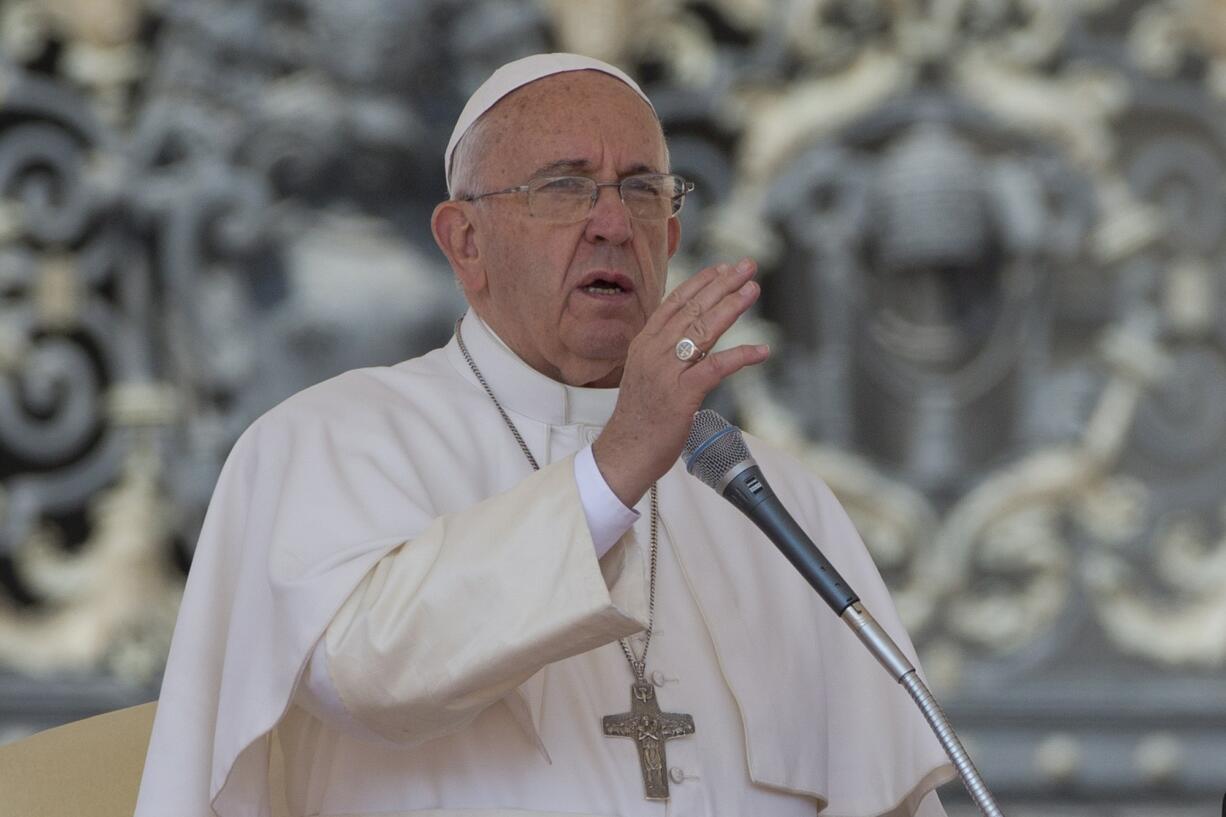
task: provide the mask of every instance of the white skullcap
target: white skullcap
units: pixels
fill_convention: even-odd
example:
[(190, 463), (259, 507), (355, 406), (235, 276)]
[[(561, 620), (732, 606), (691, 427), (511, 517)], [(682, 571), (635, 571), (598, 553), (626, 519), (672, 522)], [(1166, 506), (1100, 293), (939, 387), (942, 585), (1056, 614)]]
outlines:
[(498, 69), (472, 94), (461, 113), (448, 143), (444, 157), (446, 178), (449, 195), (452, 194), (451, 163), (453, 152), (462, 138), (480, 117), (506, 95), (523, 86), (553, 74), (584, 70), (600, 71), (621, 81), (639, 95), (655, 111), (654, 107), (638, 85), (620, 69), (597, 59), (570, 53), (550, 53), (529, 56), (506, 64)]

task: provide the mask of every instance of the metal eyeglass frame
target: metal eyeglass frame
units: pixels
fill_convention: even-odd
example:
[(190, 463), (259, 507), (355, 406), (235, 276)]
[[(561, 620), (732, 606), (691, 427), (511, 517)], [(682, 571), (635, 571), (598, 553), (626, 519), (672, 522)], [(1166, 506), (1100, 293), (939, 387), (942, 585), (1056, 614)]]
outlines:
[[(629, 214), (635, 219), (645, 221), (665, 220), (677, 215), (682, 209), (686, 195), (695, 189), (695, 184), (676, 174), (661, 174), (651, 173), (628, 176), (618, 181), (600, 182), (585, 176), (561, 176), (540, 178), (528, 183), (500, 190), (456, 198), (460, 201), (474, 202), (487, 197), (515, 193), (531, 193), (554, 182), (566, 180), (573, 180), (592, 185), (587, 211), (573, 221), (577, 221), (587, 217), (597, 200), (601, 187), (617, 187), (619, 198)], [(680, 182), (680, 193), (672, 197), (676, 204), (675, 209), (663, 219), (646, 218), (635, 215), (625, 200), (623, 184), (632, 180), (646, 178), (671, 178)]]

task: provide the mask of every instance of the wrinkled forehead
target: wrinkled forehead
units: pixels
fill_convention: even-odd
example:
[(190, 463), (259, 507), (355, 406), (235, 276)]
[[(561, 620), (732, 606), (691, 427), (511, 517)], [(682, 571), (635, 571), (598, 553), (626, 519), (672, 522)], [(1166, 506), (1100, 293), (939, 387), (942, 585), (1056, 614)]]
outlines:
[[(584, 70), (551, 75), (517, 89), (499, 101), (482, 117), (483, 141), (487, 151), (484, 162), (489, 173), (509, 178), (536, 171), (542, 164), (555, 163), (576, 172), (595, 172), (606, 159), (611, 159), (620, 176), (632, 172), (667, 172), (667, 156), (661, 126), (653, 109), (637, 93), (616, 78), (598, 72)], [(583, 161), (594, 166), (585, 168), (580, 165)]]

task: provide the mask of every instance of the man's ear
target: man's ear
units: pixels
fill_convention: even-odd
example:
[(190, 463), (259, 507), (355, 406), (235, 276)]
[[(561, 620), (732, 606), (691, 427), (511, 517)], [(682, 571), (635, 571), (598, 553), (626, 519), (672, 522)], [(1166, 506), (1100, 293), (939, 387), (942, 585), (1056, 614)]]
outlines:
[(477, 228), (471, 217), (471, 205), (467, 202), (448, 200), (437, 205), (432, 214), (431, 226), (434, 239), (448, 260), (466, 294), (481, 292), (486, 286), (486, 277), (476, 238)]
[(668, 256), (671, 258), (675, 253), (679, 245), (681, 230), (680, 219), (676, 216), (672, 216), (667, 223), (667, 238)]

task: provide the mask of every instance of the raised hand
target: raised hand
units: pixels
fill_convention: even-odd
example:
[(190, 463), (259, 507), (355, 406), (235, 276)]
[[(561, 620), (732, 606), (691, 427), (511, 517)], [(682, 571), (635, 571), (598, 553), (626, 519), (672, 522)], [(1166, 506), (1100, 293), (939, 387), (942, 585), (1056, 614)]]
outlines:
[[(769, 349), (763, 345), (743, 345), (710, 353), (717, 341), (755, 301), (761, 292), (755, 280), (756, 264), (748, 258), (735, 265), (719, 264), (705, 268), (669, 293), (629, 346), (616, 409), (593, 447), (594, 460), (609, 486), (627, 507), (632, 507), (659, 477), (666, 473), (679, 456), (691, 426), (692, 418), (711, 389), (742, 368), (767, 360)], [(701, 352), (687, 360), (678, 359), (677, 346), (684, 337), (693, 341)]]

